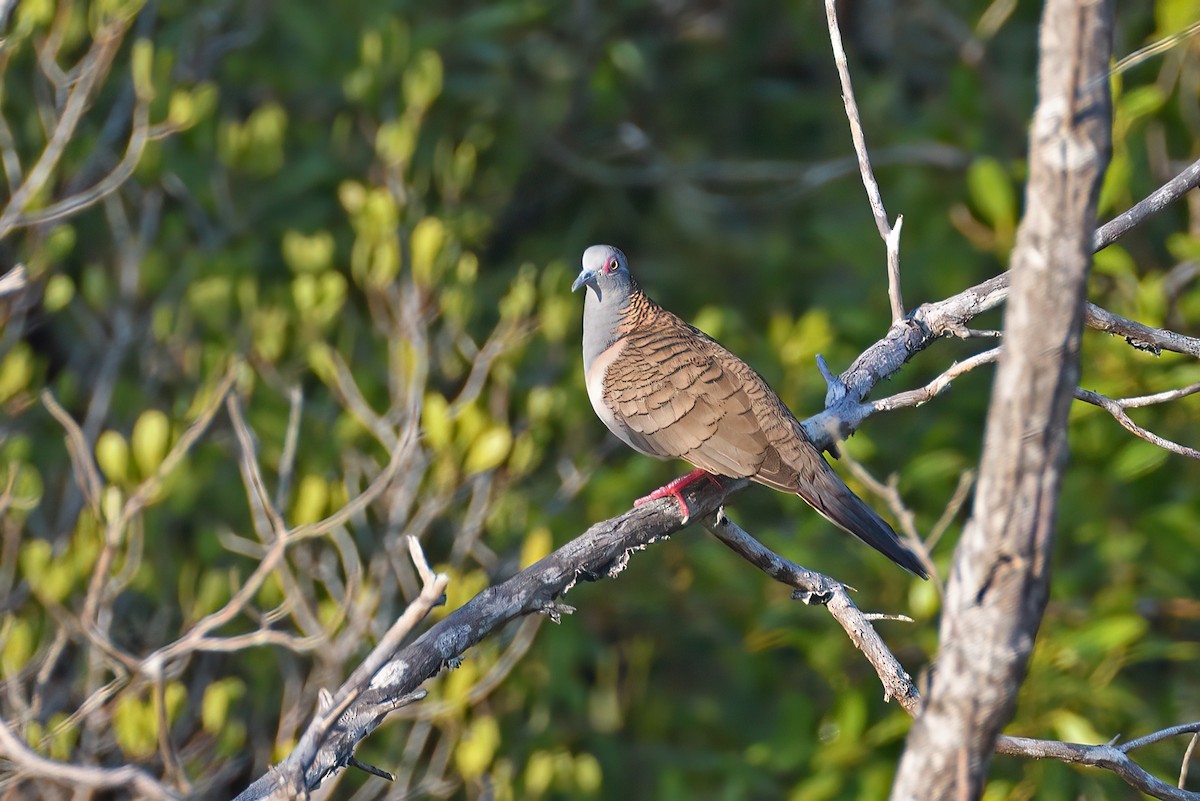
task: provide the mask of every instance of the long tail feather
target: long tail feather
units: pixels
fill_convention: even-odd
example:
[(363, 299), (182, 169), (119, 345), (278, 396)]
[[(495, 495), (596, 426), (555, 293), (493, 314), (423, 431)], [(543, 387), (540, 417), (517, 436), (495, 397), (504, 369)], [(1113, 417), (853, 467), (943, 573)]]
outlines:
[(900, 541), (893, 529), (868, 505), (854, 494), (834, 471), (825, 464), (826, 470), (818, 470), (812, 478), (812, 485), (801, 487), (797, 494), (812, 506), (828, 520), (886, 556), (899, 566), (923, 579), (929, 579), (928, 573), (917, 555)]

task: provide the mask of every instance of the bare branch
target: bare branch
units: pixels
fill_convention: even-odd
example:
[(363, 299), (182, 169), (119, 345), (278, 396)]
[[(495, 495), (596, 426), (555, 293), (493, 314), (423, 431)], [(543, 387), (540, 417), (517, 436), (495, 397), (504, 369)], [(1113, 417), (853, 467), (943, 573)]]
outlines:
[[(1200, 450), (1180, 444), (1155, 434), (1136, 424), (1129, 416), (1125, 410), (1128, 406), (1123, 401), (1112, 399), (1098, 393), (1077, 387), (1074, 391), (1075, 398), (1097, 406), (1108, 412), (1126, 429), (1143, 440), (1174, 453), (1196, 459), (1200, 459)], [(1200, 384), (1161, 394), (1175, 394), (1179, 397), (1193, 393), (1200, 388)], [(1146, 398), (1135, 398), (1134, 401), (1144, 401)]]
[[(1004, 736), (997, 740), (996, 753), (1035, 759), (1053, 759), (1069, 764), (1078, 764), (1112, 771), (1132, 787), (1154, 797), (1168, 801), (1200, 801), (1200, 793), (1189, 792), (1172, 786), (1151, 775), (1129, 758), (1125, 750), (1108, 745), (1085, 745), (1019, 737)], [(1200, 723), (1174, 728), (1189, 731), (1200, 731)], [(1148, 737), (1158, 737), (1162, 732)]]
[(142, 797), (158, 799), (177, 799), (182, 798), (141, 769), (131, 766), (117, 768), (85, 767), (46, 758), (34, 751), (10, 730), (7, 723), (0, 721), (0, 751), (12, 764), (18, 773), (35, 777), (41, 781), (54, 782), (94, 790), (132, 790)]
[(870, 403), (874, 411), (889, 411), (904, 407), (919, 406), (935, 398), (947, 389), (955, 378), (979, 366), (996, 363), (1002, 350), (998, 347), (982, 352), (960, 362), (956, 362), (939, 376), (920, 388), (903, 392)]
[(1113, 243), (1127, 232), (1158, 212), (1177, 201), (1185, 194), (1200, 185), (1200, 160), (1197, 160), (1165, 184), (1135, 205), (1103, 225), (1095, 233), (1093, 241), (1093, 249), (1098, 251)]
[(730, 520), (720, 509), (715, 515), (706, 515), (701, 518), (702, 525), (732, 550), (771, 577), (797, 589), (794, 597), (806, 603), (821, 603), (843, 628), (856, 647), (864, 654), (875, 669), (884, 687), (886, 698), (895, 698), (912, 716), (919, 711), (920, 697), (912, 679), (889, 650), (871, 624), (871, 616), (860, 611), (850, 599), (845, 585), (824, 575), (810, 571), (791, 562), (768, 549)]
[(2, 276), (0, 276), (0, 299), (19, 294), (25, 291), (28, 286), (28, 277), (26, 267), (22, 264), (17, 264)]
[(1178, 780), (1177, 787), (1181, 789), (1185, 788), (1191, 758), (1196, 749), (1197, 744), (1200, 739), (1200, 732), (1196, 732), (1192, 737), (1181, 762), (1181, 766)]
[(836, 0), (824, 0), (829, 35), (840, 80), (843, 100), (862, 179), (875, 220), (878, 232), (886, 247), (888, 271), (888, 291), (893, 324), (897, 323), (905, 316), (900, 286), (899, 253), (899, 238), (903, 220), (899, 215), (894, 226), (890, 224), (870, 162), (863, 131), (850, 77), (848, 63), (843, 46), (837, 19)]
[(1144, 747), (1181, 734), (1200, 732), (1200, 721), (1182, 724), (1159, 731), (1127, 742), (1116, 747), (1121, 751), (1125, 753)]
[(1117, 401), (1123, 408), (1140, 408), (1176, 400), (1200, 392), (1200, 383), (1195, 383), (1184, 387), (1143, 396), (1124, 398)]
[(89, 506), (94, 511), (99, 509), (100, 495), (103, 485), (99, 471), (93, 459), (89, 445), (79, 425), (57, 401), (47, 389), (40, 394), (43, 404), (50, 413), (66, 431), (68, 448), (73, 464), (75, 474)]
[(1130, 345), (1136, 349), (1149, 351), (1157, 355), (1163, 350), (1186, 354), (1200, 359), (1200, 339), (1183, 335), (1163, 329), (1154, 328), (1135, 321), (1129, 320), (1090, 303), (1085, 306), (1085, 321), (1088, 326), (1111, 334), (1123, 336)]
[(112, 60), (124, 38), (126, 27), (122, 24), (110, 24), (98, 32), (89, 50), (77, 65), (78, 80), (73, 84), (62, 114), (57, 120), (41, 155), (12, 194), (0, 215), (0, 240), (22, 223), (26, 205), (39, 194), (53, 175), (87, 108), (99, 83), (108, 73)]

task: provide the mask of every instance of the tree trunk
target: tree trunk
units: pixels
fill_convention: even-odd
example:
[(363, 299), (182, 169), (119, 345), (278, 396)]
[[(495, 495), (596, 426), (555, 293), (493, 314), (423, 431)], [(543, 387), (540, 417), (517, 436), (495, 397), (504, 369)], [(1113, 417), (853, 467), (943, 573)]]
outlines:
[(926, 705), (910, 733), (892, 794), (893, 799), (975, 799), (981, 795), (995, 741), (1012, 712), (1047, 599), (1057, 499), (1068, 452), (1065, 425), (1079, 373), (1079, 344), (1098, 193), (1111, 150), (1111, 113), (1107, 73), (1111, 47), (1111, 8), (1107, 2), (1092, 0), (1047, 0), (1040, 29), (1039, 99), (1031, 131), (1026, 207), (1012, 258), (1012, 288), (1007, 308), (1003, 348), (990, 406), (975, 506), (953, 560), (940, 634), (941, 648)]

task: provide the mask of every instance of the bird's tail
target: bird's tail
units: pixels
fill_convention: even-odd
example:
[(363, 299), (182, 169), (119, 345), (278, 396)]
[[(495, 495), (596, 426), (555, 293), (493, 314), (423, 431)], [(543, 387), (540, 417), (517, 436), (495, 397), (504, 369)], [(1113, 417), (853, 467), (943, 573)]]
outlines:
[(825, 470), (818, 469), (812, 479), (812, 485), (802, 487), (798, 494), (828, 520), (886, 556), (899, 566), (923, 579), (929, 579), (928, 573), (916, 554), (900, 541), (893, 529), (868, 505), (851, 491), (832, 468), (822, 460)]

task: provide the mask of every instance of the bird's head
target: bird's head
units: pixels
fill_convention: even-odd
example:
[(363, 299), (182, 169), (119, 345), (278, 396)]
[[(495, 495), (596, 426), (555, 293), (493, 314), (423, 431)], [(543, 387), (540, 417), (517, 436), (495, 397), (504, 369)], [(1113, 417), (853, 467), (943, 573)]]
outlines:
[(606, 293), (611, 293), (617, 298), (628, 292), (630, 285), (630, 275), (625, 255), (617, 248), (607, 245), (593, 245), (585, 250), (582, 259), (582, 269), (570, 288), (573, 292), (586, 285), (592, 288), (601, 300)]

